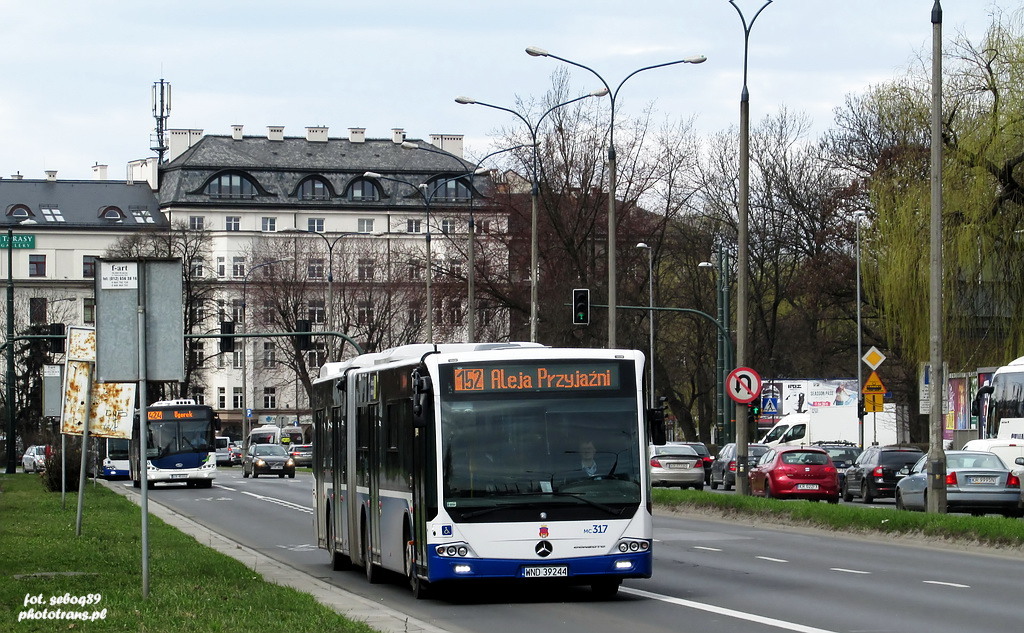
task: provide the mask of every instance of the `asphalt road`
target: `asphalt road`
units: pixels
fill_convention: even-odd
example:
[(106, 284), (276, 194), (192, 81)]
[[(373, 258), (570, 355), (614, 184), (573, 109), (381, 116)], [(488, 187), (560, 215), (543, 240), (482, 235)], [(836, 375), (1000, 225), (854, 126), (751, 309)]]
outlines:
[(552, 589), (497, 585), (469, 588), (444, 601), (414, 599), (402, 579), (370, 586), (360, 571), (332, 572), (325, 551), (315, 548), (312, 521), (311, 475), (299, 473), (295, 479), (242, 479), (240, 467), (222, 469), (212, 490), (168, 486), (152, 489), (150, 499), (235, 540), (337, 586), (453, 632), (491, 633), (508, 630), (545, 632), (724, 633), (781, 631), (855, 633), (926, 631), (930, 633), (960, 633), (965, 630), (1020, 631), (1024, 608), (1019, 599), (1018, 578), (1024, 559), (1019, 555), (965, 552), (869, 540), (807, 530), (773, 528), (739, 522), (677, 516), (656, 515), (655, 573), (653, 579), (627, 581), (614, 601), (595, 601), (587, 588)]

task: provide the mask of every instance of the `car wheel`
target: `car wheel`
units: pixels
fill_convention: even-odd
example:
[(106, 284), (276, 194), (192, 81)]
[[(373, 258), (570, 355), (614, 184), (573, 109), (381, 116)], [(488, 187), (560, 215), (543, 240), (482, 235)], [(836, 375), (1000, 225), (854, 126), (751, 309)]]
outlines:
[(294, 479), (295, 477), (295, 473), (293, 472), (288, 475), (290, 477), (288, 478)]
[(279, 478), (283, 479), (285, 475), (283, 474), (285, 473), (280, 473), (279, 476)]
[(837, 494), (836, 496), (827, 498), (827, 502), (830, 504), (838, 504), (839, 502), (839, 497)]
[(764, 484), (764, 496), (769, 499), (774, 498), (773, 493), (769, 479), (765, 479)]
[(862, 501), (867, 504), (873, 503), (875, 497), (870, 488), (870, 484), (866, 481), (862, 481), (862, 486), (861, 493)]
[(732, 490), (733, 486), (733, 485), (728, 482), (727, 478), (723, 476), (723, 481), (722, 483), (723, 489), (727, 491)]
[(693, 489), (699, 491), (703, 491), (704, 487), (703, 483), (693, 486)]
[(254, 470), (251, 474), (254, 479), (257, 478), (258, 478), (258, 473)]
[(718, 482), (715, 481), (713, 477), (712, 477), (710, 481), (710, 486), (712, 490), (717, 490), (719, 486)]
[(243, 478), (248, 478), (249, 476), (249, 472), (243, 469)]
[(853, 498), (852, 494), (849, 490), (847, 481), (844, 481), (842, 488), (841, 496), (843, 501), (848, 503), (852, 502)]
[(898, 488), (895, 493), (895, 506), (897, 510), (903, 511), (907, 510), (901, 491)]

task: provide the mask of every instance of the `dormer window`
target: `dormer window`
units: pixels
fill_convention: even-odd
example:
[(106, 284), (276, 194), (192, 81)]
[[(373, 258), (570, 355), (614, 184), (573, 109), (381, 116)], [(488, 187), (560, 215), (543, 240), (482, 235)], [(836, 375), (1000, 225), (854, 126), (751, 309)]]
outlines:
[(442, 199), (448, 201), (468, 201), (471, 197), (471, 192), (469, 187), (465, 181), (461, 179), (454, 179), (446, 180), (442, 178), (430, 182), (427, 186), (427, 194), (431, 199), (436, 200)]
[(6, 214), (8, 217), (19, 218), (28, 218), (33, 217), (33, 213), (29, 207), (23, 204), (13, 204), (8, 206)]
[(123, 211), (118, 206), (104, 206), (99, 209), (99, 217), (102, 219), (112, 221), (118, 221), (124, 219), (125, 215)]
[(249, 199), (257, 197), (258, 190), (254, 182), (244, 175), (239, 173), (227, 173), (215, 177), (206, 185), (204, 193), (212, 198), (227, 199)]
[(331, 196), (331, 191), (327, 182), (321, 178), (315, 176), (306, 179), (299, 184), (297, 191), (297, 197), (301, 200), (329, 200)]
[(355, 202), (360, 201), (380, 201), (380, 193), (375, 183), (369, 180), (361, 178), (354, 181), (349, 185), (345, 195), (346, 200)]

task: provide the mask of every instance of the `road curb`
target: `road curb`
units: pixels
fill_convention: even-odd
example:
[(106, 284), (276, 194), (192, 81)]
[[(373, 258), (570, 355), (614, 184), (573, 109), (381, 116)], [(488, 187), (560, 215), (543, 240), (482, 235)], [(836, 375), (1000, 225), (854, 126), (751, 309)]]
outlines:
[[(199, 543), (239, 561), (271, 583), (290, 587), (308, 594), (322, 604), (351, 620), (363, 622), (382, 633), (447, 633), (445, 630), (387, 607), (383, 604), (361, 597), (308, 574), (217, 533), (204, 526), (181, 515), (155, 501), (150, 497), (148, 501), (149, 513), (195, 539)], [(99, 483), (139, 505), (141, 497), (119, 483), (98, 479)]]

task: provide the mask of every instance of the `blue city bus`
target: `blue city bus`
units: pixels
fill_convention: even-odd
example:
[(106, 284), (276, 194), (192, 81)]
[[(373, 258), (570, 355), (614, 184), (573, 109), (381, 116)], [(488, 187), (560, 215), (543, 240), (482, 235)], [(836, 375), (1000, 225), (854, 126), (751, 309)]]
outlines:
[(107, 479), (129, 478), (129, 440), (122, 438), (105, 438), (105, 449), (102, 464), (102, 476)]
[[(217, 474), (215, 438), (220, 426), (219, 418), (210, 406), (197, 404), (191, 398), (156, 402), (146, 408), (147, 422), (147, 483), (182, 482), (189, 487), (210, 488)], [(129, 448), (130, 476), (135, 487), (140, 487), (141, 481), (138, 411), (136, 412), (132, 441)]]
[(404, 575), (417, 598), (431, 591), (487, 579), (587, 584), (601, 597), (613, 597), (624, 578), (649, 578), (652, 572), (652, 513), (646, 454), (649, 443), (664, 444), (664, 431), (656, 412), (644, 410), (642, 392), (644, 354), (633, 350), (553, 349), (530, 343), (410, 345), (325, 365), (313, 388), (315, 529), (318, 546), (328, 550), (333, 568), (362, 567), (370, 583), (378, 580), (385, 569)]

